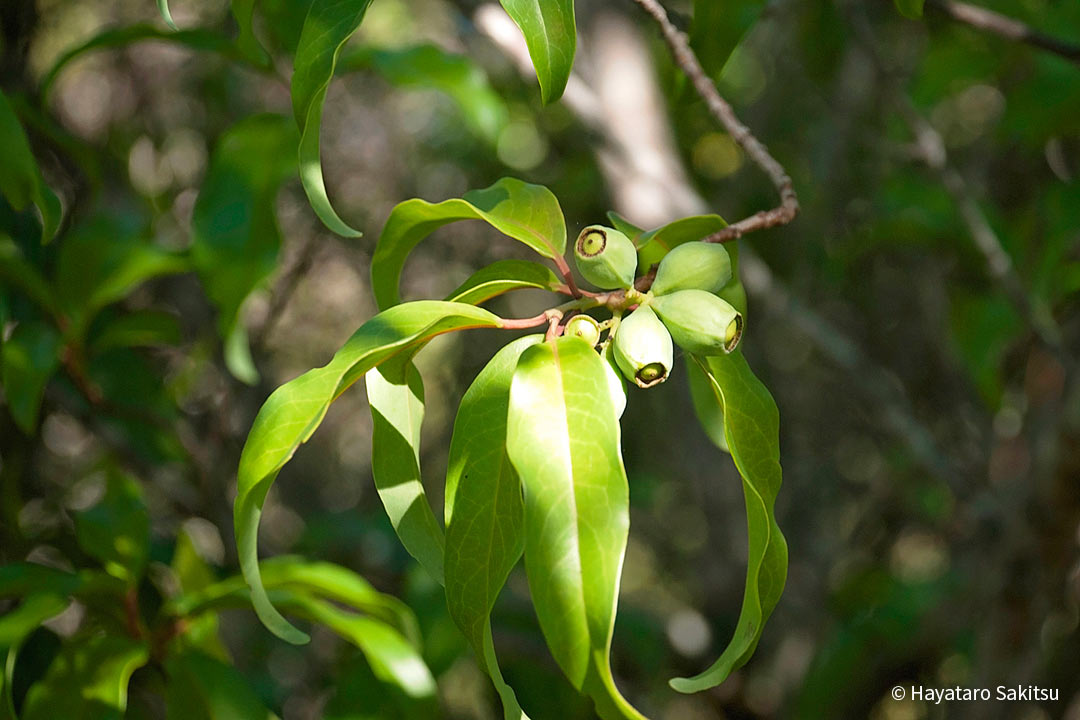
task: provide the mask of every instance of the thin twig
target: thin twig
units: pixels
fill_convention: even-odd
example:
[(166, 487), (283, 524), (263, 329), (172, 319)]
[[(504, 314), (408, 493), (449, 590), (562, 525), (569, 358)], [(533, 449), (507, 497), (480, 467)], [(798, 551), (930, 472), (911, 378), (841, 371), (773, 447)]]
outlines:
[(926, 6), (939, 11), (958, 22), (966, 24), (978, 30), (990, 33), (1011, 41), (1024, 43), (1060, 56), (1076, 64), (1080, 64), (1080, 46), (1040, 32), (1015, 19), (990, 10), (963, 2), (956, 2), (952, 0), (927, 0)]
[(725, 242), (736, 239), (747, 233), (789, 223), (796, 217), (799, 211), (799, 203), (791, 179), (781, 164), (770, 154), (768, 150), (737, 117), (729, 103), (723, 99), (712, 80), (708, 77), (690, 46), (687, 36), (672, 24), (663, 6), (656, 0), (634, 0), (657, 22), (676, 62), (690, 80), (711, 113), (724, 127), (735, 142), (741, 146), (749, 158), (769, 176), (781, 199), (780, 205), (767, 211), (761, 211), (729, 226), (705, 238), (705, 242)]

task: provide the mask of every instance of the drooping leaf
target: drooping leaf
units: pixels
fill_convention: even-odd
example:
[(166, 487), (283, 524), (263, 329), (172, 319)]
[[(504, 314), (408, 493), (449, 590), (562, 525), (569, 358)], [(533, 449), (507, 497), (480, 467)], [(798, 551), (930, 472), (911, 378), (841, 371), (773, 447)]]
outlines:
[(627, 480), (621, 457), (620, 432), (603, 359), (586, 342), (574, 336), (534, 345), (523, 352), (511, 383), (507, 425), (507, 452), (524, 489), (525, 561), (533, 603), (550, 651), (571, 683), (591, 696), (602, 719), (643, 718), (619, 693), (612, 678), (609, 658), (622, 566), (629, 529), (629, 504)]
[(143, 501), (141, 490), (135, 480), (116, 471), (111, 471), (107, 474), (105, 495), (98, 504), (77, 514), (75, 520), (76, 536), (79, 544), (86, 553), (103, 563), (105, 570), (111, 575), (133, 584), (140, 578), (148, 560), (150, 527), (148, 511)]
[(46, 386), (60, 364), (63, 345), (59, 332), (51, 325), (41, 322), (28, 322), (17, 325), (8, 339), (2, 341), (0, 348), (0, 378), (2, 382), (7, 406), (17, 426), (28, 435), (33, 435), (37, 426), (39, 413)]
[(449, 52), (435, 45), (423, 44), (405, 48), (381, 49), (362, 47), (349, 51), (341, 57), (337, 69), (339, 74), (369, 67), (373, 68), (389, 82), (402, 88), (431, 88), (442, 92), (449, 96), (460, 109), (469, 128), (481, 138), (494, 143), (508, 122), (509, 111), (503, 99), (492, 89), (482, 68), (466, 56)]
[(217, 33), (200, 29), (171, 31), (144, 24), (136, 24), (128, 26), (107, 29), (62, 53), (41, 80), (40, 89), (42, 97), (48, 97), (59, 74), (74, 60), (91, 51), (125, 47), (132, 44), (145, 41), (159, 41), (182, 46), (195, 51), (215, 53), (234, 61), (243, 62), (247, 59), (232, 40)]
[(718, 78), (727, 61), (743, 37), (758, 19), (767, 4), (767, 0), (727, 0), (723, 3), (712, 0), (693, 0), (693, 22), (690, 34), (690, 42), (706, 73), (714, 79)]
[(149, 649), (145, 643), (123, 635), (90, 635), (65, 644), (43, 678), (29, 688), (21, 714), (22, 720), (119, 720), (123, 717), (127, 702), (128, 683), (133, 672), (146, 663), (149, 657)]
[(925, 0), (893, 0), (898, 11), (905, 17), (912, 19), (922, 19)]
[(170, 718), (182, 718), (190, 720), (273, 720), (277, 717), (266, 708), (244, 678), (236, 669), (216, 658), (198, 651), (187, 651), (170, 655), (165, 662), (165, 670), (168, 680), (165, 687), (166, 716)]
[(157, 0), (158, 10), (167, 25), (174, 30), (179, 30), (171, 15), (170, 9), (168, 4), (168, 0)]
[(482, 268), (474, 273), (460, 286), (445, 299), (451, 301), (479, 305), (496, 296), (517, 289), (534, 288), (554, 291), (564, 282), (549, 267), (531, 261), (515, 260), (500, 260)]
[(442, 585), (444, 576), (443, 565), (444, 538), (442, 528), (434, 515), (423, 486), (420, 465), (420, 435), (424, 412), (424, 395), (421, 377), (407, 352), (366, 372), (365, 381), (373, 423), (371, 465), (376, 488), (396, 533), (408, 552)]
[(463, 397), (456, 417), (449, 453), (446, 487), (446, 547), (445, 562), (447, 603), (451, 616), (470, 642), (480, 665), (489, 675), (501, 699), (506, 720), (518, 720), (524, 716), (513, 691), (503, 678), (495, 655), (490, 623), (490, 613), (507, 577), (524, 550), (524, 524), (521, 485), (506, 452), (507, 418), (511, 382), (521, 354), (543, 339), (541, 334), (520, 338), (501, 349), (482, 370)]
[(192, 220), (192, 261), (210, 298), (219, 309), (218, 329), (227, 346), (226, 363), (235, 377), (250, 384), (257, 381), (258, 375), (251, 357), (241, 313), (243, 305), (252, 292), (263, 286), (276, 267), (280, 246), (280, 234), (275, 213), (275, 199), (281, 184), (296, 172), (296, 161), (291, 149), (297, 142), (296, 130), (285, 116), (265, 114), (246, 118), (225, 133), (214, 152), (207, 175), (195, 204)]
[(669, 250), (680, 244), (699, 240), (727, 226), (725, 221), (718, 215), (702, 215), (685, 217), (663, 226), (640, 234), (635, 242), (638, 248), (639, 267), (646, 271), (653, 263), (658, 263)]
[(766, 388), (753, 374), (739, 350), (730, 354), (702, 359), (694, 358), (712, 385), (716, 403), (722, 408), (724, 420), (723, 430), (730, 453), (742, 478), (746, 506), (749, 539), (747, 578), (742, 610), (732, 639), (719, 658), (709, 669), (694, 677), (673, 679), (670, 683), (675, 690), (686, 693), (699, 692), (718, 685), (749, 660), (759, 641), (764, 625), (779, 599), (785, 583), (787, 570), (787, 545), (775, 519), (774, 507), (781, 480), (781, 468), (779, 462), (779, 414), (774, 401)]
[(566, 229), (561, 209), (555, 196), (546, 187), (526, 183), (513, 178), (503, 178), (488, 188), (467, 192), (462, 199), (451, 199), (435, 204), (419, 199), (410, 199), (395, 206), (383, 227), (371, 263), (372, 285), (379, 307), (385, 308), (400, 302), (398, 287), (401, 273), (409, 253), (419, 242), (442, 226), (459, 220), (476, 219), (485, 221), (506, 235), (522, 242), (544, 257), (551, 258), (563, 255), (566, 245)]
[(500, 0), (501, 4), (523, 33), (540, 84), (542, 101), (546, 104), (556, 101), (561, 97), (572, 70), (576, 48), (576, 30), (573, 0)]
[(500, 319), (485, 310), (457, 303), (422, 301), (394, 307), (377, 315), (362, 326), (326, 366), (312, 370), (277, 389), (266, 402), (257, 416), (242, 453), (238, 473), (238, 495), (233, 508), (240, 564), (251, 589), (253, 602), (260, 618), (272, 632), (291, 642), (305, 642), (307, 637), (287, 622), (272, 606), (261, 583), (257, 555), (257, 530), (263, 502), (276, 475), (300, 445), (314, 433), (334, 399), (372, 368), (406, 348), (446, 332), (473, 327), (499, 327)]
[(329, 84), (334, 75), (339, 52), (345, 43), (359, 27), (371, 0), (314, 0), (304, 23), (296, 53), (291, 84), (293, 111), (301, 134), (299, 146), (299, 165), (301, 181), (314, 211), (328, 228), (344, 237), (359, 237), (361, 233), (344, 222), (335, 211), (328, 197), (321, 167), (320, 138), (322, 111)]
[(28, 138), (8, 98), (0, 91), (0, 145), (3, 149), (4, 159), (0, 166), (0, 194), (6, 197), (16, 211), (23, 211), (31, 202), (36, 206), (41, 220), (41, 238), (43, 243), (50, 241), (55, 235), (61, 220), (62, 208), (59, 199), (46, 184), (37, 162), (32, 153)]

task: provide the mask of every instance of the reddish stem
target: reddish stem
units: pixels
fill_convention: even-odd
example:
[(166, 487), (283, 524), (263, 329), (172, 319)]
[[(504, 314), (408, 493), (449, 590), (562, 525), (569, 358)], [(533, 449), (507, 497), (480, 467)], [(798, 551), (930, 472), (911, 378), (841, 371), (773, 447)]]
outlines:
[(546, 310), (545, 312), (533, 317), (517, 319), (502, 319), (500, 325), (501, 329), (524, 329), (538, 327), (549, 321), (550, 315)]
[(573, 297), (582, 297), (582, 291), (577, 287), (570, 268), (565, 259), (561, 256), (555, 256), (553, 259), (560, 273), (563, 277), (570, 292)]

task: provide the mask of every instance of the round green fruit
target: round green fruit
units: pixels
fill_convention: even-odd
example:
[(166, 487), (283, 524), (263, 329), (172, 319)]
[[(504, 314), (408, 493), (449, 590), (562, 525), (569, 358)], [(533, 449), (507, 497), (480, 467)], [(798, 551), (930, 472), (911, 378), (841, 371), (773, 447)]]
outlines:
[(702, 242), (688, 242), (673, 248), (660, 262), (651, 289), (655, 296), (663, 295), (684, 290), (699, 290), (715, 293), (728, 283), (732, 276), (731, 260), (727, 250), (722, 245)]
[(686, 351), (701, 355), (715, 355), (729, 353), (735, 349), (742, 335), (743, 323), (741, 314), (725, 300), (703, 290), (683, 290), (670, 294), (654, 297), (650, 304), (662, 321), (676, 343)]
[(574, 245), (575, 261), (578, 269), (585, 280), (599, 288), (607, 290), (623, 288), (629, 288), (633, 285), (637, 262), (636, 248), (627, 236), (617, 230), (597, 225), (593, 225), (583, 229)]
[(599, 324), (593, 317), (585, 314), (579, 314), (570, 319), (565, 326), (564, 334), (568, 336), (574, 336), (579, 337), (586, 341), (590, 346), (594, 346), (599, 342), (601, 331)]
[(616, 330), (613, 345), (613, 353), (616, 363), (626, 378), (643, 388), (651, 387), (666, 380), (673, 364), (673, 351), (672, 336), (651, 308), (643, 304), (623, 319)]

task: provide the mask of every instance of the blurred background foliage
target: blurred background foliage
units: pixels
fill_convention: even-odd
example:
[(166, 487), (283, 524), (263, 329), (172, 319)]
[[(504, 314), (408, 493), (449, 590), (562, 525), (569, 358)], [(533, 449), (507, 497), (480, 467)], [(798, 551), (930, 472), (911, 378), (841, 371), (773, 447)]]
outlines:
[[(0, 8), (4, 172), (25, 161), (15, 138), (22, 125), (44, 180), (0, 199), (0, 313), (3, 404), (0, 420), (0, 647), (8, 659), (2, 712), (25, 718), (122, 717), (128, 717), (497, 718), (496, 698), (448, 616), (442, 594), (399, 547), (370, 484), (370, 417), (361, 393), (348, 394), (284, 472), (265, 508), (262, 545), (280, 563), (277, 593), (298, 615), (319, 620), (309, 647), (280, 643), (257, 623), (236, 580), (231, 514), (238, 454), (257, 407), (275, 386), (324, 361), (374, 310), (367, 274), (373, 240), (393, 204), (411, 196), (441, 201), (509, 174), (552, 187), (574, 232), (613, 209), (646, 228), (707, 210), (734, 220), (774, 204), (772, 187), (710, 118), (633, 3), (580, 1), (578, 63), (563, 101), (544, 107), (522, 61), (523, 41), (497, 6), (474, 0), (378, 0), (346, 49), (323, 114), (323, 170), (336, 208), (365, 238), (339, 239), (317, 221), (299, 184), (287, 75), (308, 4), (302, 0), (257, 2), (254, 45), (240, 38), (226, 0), (174, 0), (175, 34), (148, 0), (7, 0)], [(632, 393), (623, 429), (633, 520), (613, 656), (619, 684), (654, 718), (1080, 718), (1080, 178), (1080, 65), (953, 21), (931, 1), (922, 20), (905, 19), (890, 4), (844, 0), (670, 2), (726, 98), (792, 174), (804, 208), (795, 224), (742, 239), (741, 264), (751, 303), (744, 353), (778, 400), (785, 483), (776, 508), (792, 550), (788, 586), (752, 661), (714, 692), (679, 697), (665, 679), (700, 670), (733, 630), (743, 590), (745, 524), (738, 474), (696, 426), (682, 366), (660, 390)], [(528, 603), (524, 574), (513, 574), (492, 619), (505, 674), (533, 719), (592, 717), (549, 658)], [(437, 340), (418, 360), (428, 390), (423, 462), (437, 504), (454, 407), (501, 339), (488, 332)], [(416, 251), (405, 275), (405, 297), (442, 297), (482, 265), (526, 252), (474, 223), (450, 225)], [(1057, 702), (937, 706), (889, 697), (894, 684), (979, 687), (1035, 684), (1060, 690)], [(979, 1), (1040, 30), (1080, 44), (1080, 5), (1071, 0)], [(384, 664), (341, 608), (362, 609), (406, 656), (423, 647), (412, 674)], [(528, 291), (494, 303), (503, 315), (527, 316), (548, 304)]]

